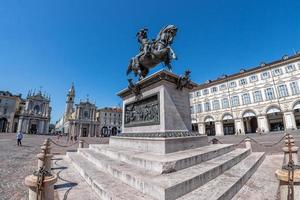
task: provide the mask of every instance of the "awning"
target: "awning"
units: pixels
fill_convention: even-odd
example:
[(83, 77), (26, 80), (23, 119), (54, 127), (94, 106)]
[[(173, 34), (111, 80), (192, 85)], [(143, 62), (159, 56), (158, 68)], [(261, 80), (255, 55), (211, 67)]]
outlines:
[(274, 107), (270, 108), (267, 112), (267, 114), (271, 114), (281, 112), (280, 109), (276, 108), (277, 107)]
[(297, 102), (293, 108), (294, 110), (299, 109), (300, 109), (300, 102)]
[(213, 122), (215, 120), (211, 117), (207, 117), (205, 120), (205, 122)]
[(248, 111), (243, 114), (243, 118), (250, 117), (255, 117), (256, 116), (255, 113), (252, 112), (252, 111)]
[(232, 115), (228, 114), (227, 114), (223, 116), (223, 120), (229, 120), (233, 119)]

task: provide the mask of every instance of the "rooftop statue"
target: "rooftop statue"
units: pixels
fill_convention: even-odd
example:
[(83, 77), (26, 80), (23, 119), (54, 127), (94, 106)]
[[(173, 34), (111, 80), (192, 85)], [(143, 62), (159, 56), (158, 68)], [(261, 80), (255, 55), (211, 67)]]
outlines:
[(143, 79), (149, 72), (149, 70), (153, 68), (162, 62), (170, 71), (172, 68), (171, 63), (172, 59), (176, 59), (175, 51), (172, 50), (171, 45), (175, 36), (177, 32), (177, 27), (173, 25), (168, 25), (159, 31), (156, 39), (149, 40), (147, 35), (148, 29), (144, 28), (139, 31), (136, 35), (140, 44), (140, 52), (134, 57), (130, 61), (127, 71), (127, 75), (133, 71), (134, 75), (139, 77), (139, 80)]

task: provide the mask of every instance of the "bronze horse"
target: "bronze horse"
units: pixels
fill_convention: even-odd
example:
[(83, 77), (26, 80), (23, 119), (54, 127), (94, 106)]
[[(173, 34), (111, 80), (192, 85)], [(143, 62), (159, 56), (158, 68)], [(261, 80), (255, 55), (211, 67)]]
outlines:
[(153, 68), (162, 62), (170, 71), (172, 68), (171, 63), (172, 59), (177, 59), (175, 54), (171, 47), (173, 40), (176, 35), (177, 31), (177, 27), (173, 25), (168, 25), (162, 29), (157, 36), (156, 40), (149, 40), (147, 37), (147, 33), (148, 29), (142, 29), (137, 33), (138, 41), (141, 45), (140, 49), (140, 53), (133, 57), (130, 62), (127, 71), (127, 76), (132, 70), (135, 76), (139, 76), (139, 80), (143, 79), (149, 72), (149, 70)]

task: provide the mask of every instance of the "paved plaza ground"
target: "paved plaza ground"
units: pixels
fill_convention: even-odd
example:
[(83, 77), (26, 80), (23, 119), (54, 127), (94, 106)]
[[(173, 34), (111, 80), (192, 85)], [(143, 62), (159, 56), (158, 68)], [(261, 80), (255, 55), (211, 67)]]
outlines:
[[(1, 132), (0, 137), (0, 181), (0, 200), (24, 200), (28, 198), (28, 189), (24, 184), (24, 180), (27, 175), (32, 174), (33, 171), (37, 169), (37, 160), (36, 155), (41, 151), (40, 147), (44, 140), (50, 136), (34, 135), (24, 135), (23, 143), (23, 147), (18, 147), (16, 141), (16, 134), (12, 133), (8, 133), (2, 134)], [(60, 154), (64, 154), (68, 150), (74, 150), (78, 147), (78, 143), (68, 148), (59, 147), (52, 145), (53, 148), (52, 153), (56, 155)], [(85, 138), (85, 141), (92, 144), (99, 143), (108, 143), (108, 138), (89, 138)], [(65, 138), (62, 138), (58, 140), (56, 136), (51, 136), (50, 138), (60, 144), (65, 145), (72, 144), (72, 142), (67, 142)]]
[[(12, 133), (7, 133), (3, 134), (0, 134), (0, 160), (1, 158), (0, 167), (0, 200), (14, 200), (27, 199), (28, 191), (24, 183), (25, 177), (37, 169), (37, 160), (36, 155), (41, 151), (40, 147), (43, 142), (48, 136), (36, 135), (25, 135), (23, 141), (23, 147), (18, 147), (16, 143), (16, 134)], [(260, 144), (267, 145), (273, 144), (282, 138), (283, 134), (269, 134), (263, 135), (249, 134), (249, 136), (260, 143)], [(264, 151), (270, 154), (280, 154), (281, 152), (282, 142), (277, 145), (272, 147), (266, 147), (253, 143), (253, 151)], [(216, 137), (220, 141), (223, 143), (231, 143), (236, 144), (247, 136), (243, 135), (239, 135), (237, 136), (228, 136)], [(53, 145), (53, 155), (64, 154), (68, 150), (74, 151), (77, 147), (77, 144), (67, 148), (60, 147)], [(84, 138), (89, 144), (104, 143), (108, 143), (109, 138)], [(58, 140), (56, 136), (51, 136), (51, 139), (62, 145), (69, 145), (73, 142), (67, 142), (65, 138), (62, 138)], [(297, 147), (300, 146), (300, 133), (293, 133)], [(215, 137), (208, 137), (210, 140)], [(243, 147), (242, 143), (239, 147)]]

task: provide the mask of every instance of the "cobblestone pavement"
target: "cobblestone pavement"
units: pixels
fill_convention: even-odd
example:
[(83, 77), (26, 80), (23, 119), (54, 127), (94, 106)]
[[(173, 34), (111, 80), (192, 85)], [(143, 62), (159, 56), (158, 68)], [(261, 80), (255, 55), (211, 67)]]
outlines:
[[(27, 175), (32, 174), (33, 171), (37, 169), (37, 160), (36, 155), (41, 152), (40, 147), (44, 140), (50, 136), (34, 135), (24, 135), (24, 138), (22, 142), (23, 146), (19, 148), (16, 143), (16, 134), (12, 133), (1, 133), (0, 136), (0, 181), (0, 200), (23, 200), (27, 199), (28, 193), (28, 189), (24, 184), (24, 180)], [(64, 154), (68, 150), (75, 150), (79, 144), (77, 144), (67, 148), (59, 147), (52, 145), (53, 148), (52, 151), (53, 154)], [(88, 138), (84, 138), (85, 141), (91, 144), (100, 143), (108, 143), (108, 138)], [(65, 138), (60, 138), (59, 140), (54, 136), (49, 137), (56, 142), (63, 145), (69, 145), (73, 142), (67, 142)]]
[[(41, 151), (40, 147), (43, 142), (48, 136), (34, 135), (24, 135), (23, 146), (19, 148), (16, 144), (16, 134), (12, 133), (1, 133), (0, 136), (0, 186), (0, 200), (26, 200), (28, 195), (28, 190), (24, 183), (25, 177), (37, 169), (37, 160), (36, 155)], [(269, 145), (276, 142), (282, 138), (283, 134), (267, 134), (263, 135), (249, 134), (248, 136), (254, 139), (264, 145)], [(275, 154), (282, 153), (281, 148), (283, 143), (282, 142), (273, 147), (264, 147), (258, 144), (252, 143), (253, 151), (264, 151), (270, 154)], [(235, 144), (240, 142), (244, 138), (247, 136), (243, 135), (235, 135), (233, 136), (226, 136), (216, 137), (219, 140), (223, 143), (231, 143)], [(68, 148), (52, 145), (52, 154), (64, 154), (68, 150), (75, 150), (79, 144), (77, 144)], [(102, 143), (108, 143), (108, 138), (83, 138), (86, 142), (91, 144)], [(73, 142), (67, 142), (65, 138), (58, 139), (54, 136), (51, 136), (51, 139), (60, 144), (65, 145), (71, 145)], [(300, 132), (298, 133), (294, 133), (295, 142), (297, 146), (300, 146)], [(244, 143), (238, 146), (243, 147)], [(209, 137), (210, 141), (214, 137)]]

